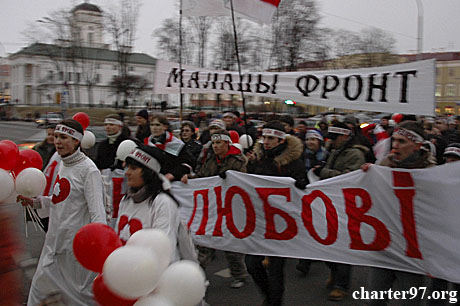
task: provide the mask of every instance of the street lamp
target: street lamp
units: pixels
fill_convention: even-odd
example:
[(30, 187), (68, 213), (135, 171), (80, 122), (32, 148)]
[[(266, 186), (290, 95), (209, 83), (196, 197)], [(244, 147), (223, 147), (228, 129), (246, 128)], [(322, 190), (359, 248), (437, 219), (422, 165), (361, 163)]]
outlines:
[(422, 58), (422, 50), (423, 30), (423, 9), (422, 0), (416, 0), (418, 10), (418, 14), (417, 33), (417, 51), (416, 60), (421, 60)]

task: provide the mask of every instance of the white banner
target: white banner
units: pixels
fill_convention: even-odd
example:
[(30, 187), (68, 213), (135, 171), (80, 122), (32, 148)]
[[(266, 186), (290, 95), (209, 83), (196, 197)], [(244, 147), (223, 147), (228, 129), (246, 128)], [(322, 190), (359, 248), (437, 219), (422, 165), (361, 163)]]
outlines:
[(215, 177), (190, 180), (188, 184), (173, 183), (173, 194), (181, 205), (181, 217), (190, 227), (195, 243), (214, 248), (250, 254), (270, 255), (297, 258), (306, 258), (368, 266), (375, 266), (424, 274), (460, 283), (460, 175), (460, 162), (425, 169), (416, 170), (396, 169), (372, 165), (367, 173), (358, 171), (308, 185), (307, 190), (300, 190), (294, 187), (294, 179), (253, 175), (228, 170), (226, 179)]
[[(434, 115), (435, 103), (435, 60), (426, 60), (410, 63), (379, 67), (343, 70), (282, 72), (250, 72), (244, 73), (242, 82), (240, 82), (238, 73), (233, 71), (218, 71), (189, 66), (182, 66), (182, 93), (204, 93), (240, 94), (241, 86), (245, 95), (261, 96), (280, 99), (290, 99), (300, 103), (320, 106), (369, 111), (425, 115)], [(179, 64), (157, 60), (154, 84), (154, 90), (155, 94), (179, 94), (180, 73)]]

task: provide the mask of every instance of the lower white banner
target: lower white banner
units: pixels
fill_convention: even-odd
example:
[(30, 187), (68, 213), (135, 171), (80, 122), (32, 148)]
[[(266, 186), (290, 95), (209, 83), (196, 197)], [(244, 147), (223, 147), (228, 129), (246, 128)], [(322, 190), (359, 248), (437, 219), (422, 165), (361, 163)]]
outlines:
[(226, 179), (213, 177), (189, 180), (188, 184), (174, 183), (172, 191), (181, 206), (181, 218), (189, 226), (195, 243), (213, 248), (251, 254), (313, 259), (387, 268), (423, 274), (460, 283), (460, 166), (460, 162), (425, 169), (410, 170), (404, 169), (394, 169), (373, 165), (368, 172), (358, 171), (308, 185), (304, 191), (294, 187), (294, 180), (290, 178), (263, 176), (228, 171)]

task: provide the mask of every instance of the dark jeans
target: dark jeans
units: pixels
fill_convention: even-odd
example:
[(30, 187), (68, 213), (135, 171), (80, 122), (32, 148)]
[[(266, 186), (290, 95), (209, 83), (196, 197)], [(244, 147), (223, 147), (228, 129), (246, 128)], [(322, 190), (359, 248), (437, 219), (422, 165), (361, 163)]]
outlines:
[(329, 267), (331, 271), (332, 284), (332, 288), (341, 290), (346, 291), (348, 290), (350, 286), (351, 274), (352, 267), (351, 265), (332, 262), (326, 262), (326, 263)]
[(266, 256), (250, 255), (246, 255), (245, 261), (247, 269), (259, 289), (265, 297), (266, 301), (269, 306), (281, 306), (284, 292), (284, 270), (285, 258), (279, 257), (268, 257), (268, 265), (266, 269), (262, 263)]

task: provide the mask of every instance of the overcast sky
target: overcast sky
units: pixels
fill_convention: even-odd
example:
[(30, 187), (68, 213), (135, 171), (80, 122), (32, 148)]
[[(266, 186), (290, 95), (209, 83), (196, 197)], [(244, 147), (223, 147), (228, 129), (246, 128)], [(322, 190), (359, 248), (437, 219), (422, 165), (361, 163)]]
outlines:
[[(317, 0), (323, 26), (335, 29), (342, 29), (357, 31), (370, 26), (378, 27), (392, 34), (397, 41), (397, 53), (415, 53), (417, 45), (417, 9), (416, 0)], [(64, 8), (70, 8), (83, 2), (72, 0), (0, 0), (0, 5), (3, 14), (0, 20), (0, 56), (17, 51), (28, 43), (22, 34), (28, 24), (49, 15), (53, 11)], [(460, 0), (422, 0), (424, 12), (423, 52), (460, 51), (460, 17)], [(140, 12), (135, 50), (155, 56), (155, 41), (151, 35), (154, 29), (159, 27), (165, 18), (177, 16), (175, 6), (176, 0), (141, 0), (143, 3)], [(90, 0), (90, 3), (98, 5), (102, 10), (115, 4), (118, 0)]]

